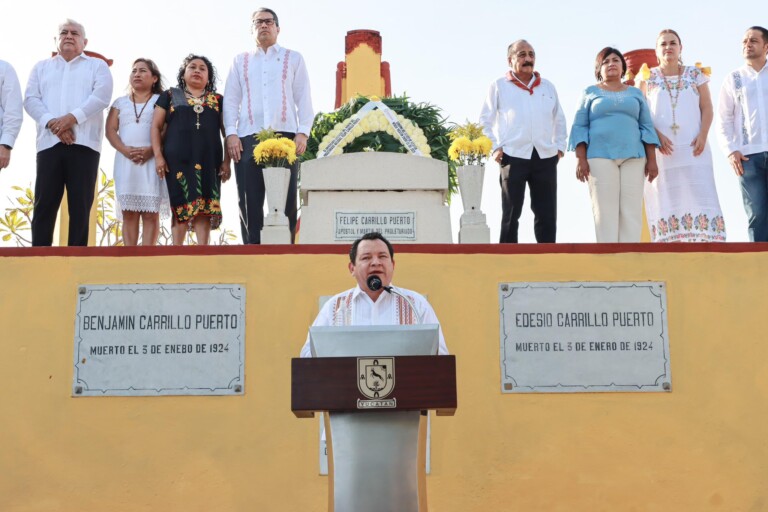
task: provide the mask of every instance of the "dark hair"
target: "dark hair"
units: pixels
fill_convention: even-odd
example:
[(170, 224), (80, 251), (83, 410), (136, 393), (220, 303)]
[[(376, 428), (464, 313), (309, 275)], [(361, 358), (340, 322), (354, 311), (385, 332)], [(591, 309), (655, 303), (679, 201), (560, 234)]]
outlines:
[(261, 12), (265, 12), (269, 13), (273, 16), (275, 24), (275, 25), (279, 27), (279, 22), (278, 17), (274, 10), (264, 7), (259, 7), (253, 12), (252, 16), (252, 20), (254, 19), (257, 14)]
[(353, 242), (349, 252), (350, 260), (355, 265), (357, 255), (358, 247), (361, 242), (367, 240), (378, 240), (383, 241), (386, 245), (390, 254), (390, 258), (394, 259), (394, 250), (392, 245), (381, 233), (377, 232), (371, 232), (365, 234), (361, 237)]
[(620, 59), (622, 64), (622, 77), (626, 74), (627, 68), (626, 60), (623, 55), (618, 49), (611, 47), (605, 47), (598, 53), (595, 62), (595, 76), (598, 81), (602, 81), (603, 78), (600, 72), (600, 69), (604, 60), (609, 56), (613, 54), (617, 55)]
[(184, 89), (186, 88), (186, 84), (184, 78), (185, 71), (190, 62), (194, 60), (202, 60), (206, 65), (208, 69), (208, 83), (206, 84), (205, 91), (211, 93), (216, 92), (216, 82), (217, 80), (215, 67), (207, 57), (193, 54), (189, 54), (183, 61), (177, 75), (177, 83), (179, 88)]
[(758, 31), (761, 32), (763, 40), (764, 43), (768, 43), (768, 29), (765, 28), (760, 26), (752, 26), (747, 29), (747, 31), (752, 30)]
[(137, 63), (142, 62), (146, 64), (150, 71), (153, 77), (157, 77), (159, 79), (153, 85), (151, 90), (152, 94), (159, 94), (163, 92), (164, 88), (163, 78), (161, 73), (158, 67), (154, 61), (150, 59), (146, 58), (138, 58), (133, 62), (132, 66), (135, 66)]
[[(659, 38), (660, 38), (665, 34), (670, 34), (674, 35), (677, 39), (682, 49), (682, 41), (680, 36), (675, 30), (667, 28), (660, 31), (657, 37), (657, 43)], [(678, 63), (682, 68), (683, 64), (682, 55), (679, 55), (678, 59)], [(658, 62), (661, 64), (661, 61)]]

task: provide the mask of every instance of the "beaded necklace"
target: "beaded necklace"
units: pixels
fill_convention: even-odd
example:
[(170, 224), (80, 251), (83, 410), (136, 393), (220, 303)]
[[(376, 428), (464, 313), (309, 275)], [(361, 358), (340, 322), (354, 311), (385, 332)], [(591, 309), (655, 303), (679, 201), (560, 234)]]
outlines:
[(670, 128), (675, 136), (680, 127), (676, 122), (676, 109), (680, 94), (683, 79), (680, 65), (678, 63), (678, 79), (675, 85), (676, 93), (673, 98), (672, 89), (661, 67), (659, 67), (659, 73), (662, 78), (671, 101), (672, 117), (672, 124)]
[(134, 114), (136, 123), (139, 124), (141, 116), (149, 103), (150, 98), (153, 96), (150, 92), (150, 94), (140, 111), (137, 110), (134, 91), (131, 94), (131, 98), (133, 105)]
[(204, 110), (206, 91), (203, 91), (202, 95), (198, 97), (194, 96), (189, 90), (185, 88), (185, 93), (188, 99), (192, 101), (193, 110), (196, 114), (196, 127), (199, 131), (200, 125), (200, 115)]

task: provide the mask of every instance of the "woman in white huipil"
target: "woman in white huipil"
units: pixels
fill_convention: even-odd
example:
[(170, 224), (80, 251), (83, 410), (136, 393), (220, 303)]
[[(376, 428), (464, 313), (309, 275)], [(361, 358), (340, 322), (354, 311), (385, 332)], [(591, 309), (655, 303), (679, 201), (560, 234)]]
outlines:
[(710, 78), (698, 67), (683, 65), (681, 55), (683, 46), (677, 31), (666, 29), (659, 34), (656, 43), (656, 50), (659, 66), (651, 69), (648, 77), (639, 84), (647, 99), (653, 120), (661, 145), (657, 151), (659, 171), (658, 179), (645, 185), (644, 196), (649, 230), (652, 242), (724, 242), (726, 238), (725, 225), (716, 190), (711, 153), (706, 139), (713, 119), (713, 108), (708, 83)]
[(115, 100), (108, 115), (106, 123), (106, 138), (116, 150), (114, 174), (118, 218), (123, 220), (123, 239), (126, 246), (138, 245), (140, 223), (143, 224), (141, 240), (142, 245), (156, 245), (159, 233), (161, 212), (166, 219), (170, 212), (167, 189), (156, 173), (150, 136), (154, 105), (163, 89), (162, 77), (155, 63), (151, 59), (140, 58), (134, 61), (130, 76), (129, 93)]

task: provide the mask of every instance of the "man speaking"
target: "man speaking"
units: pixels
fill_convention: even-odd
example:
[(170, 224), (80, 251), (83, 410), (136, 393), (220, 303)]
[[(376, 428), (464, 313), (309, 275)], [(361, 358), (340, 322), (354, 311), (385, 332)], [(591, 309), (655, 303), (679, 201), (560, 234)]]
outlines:
[[(314, 321), (312, 326), (343, 326), (439, 324), (435, 311), (424, 297), (419, 293), (391, 285), (395, 264), (393, 247), (389, 241), (378, 232), (366, 234), (352, 244), (350, 251), (349, 273), (356, 279), (357, 286), (334, 296), (327, 301)], [(438, 355), (447, 355), (448, 352), (440, 326)], [(309, 334), (301, 352), (301, 357), (311, 357)]]

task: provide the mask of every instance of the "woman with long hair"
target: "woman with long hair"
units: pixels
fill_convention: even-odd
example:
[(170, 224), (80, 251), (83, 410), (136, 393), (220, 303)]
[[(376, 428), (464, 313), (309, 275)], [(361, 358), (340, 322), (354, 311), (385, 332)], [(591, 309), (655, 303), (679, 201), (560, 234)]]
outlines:
[(656, 40), (656, 54), (660, 65), (651, 69), (648, 78), (639, 84), (647, 99), (655, 127), (661, 143), (658, 154), (659, 177), (654, 182), (645, 184), (644, 196), (649, 230), (652, 242), (726, 242), (725, 225), (716, 190), (711, 152), (707, 143), (707, 137), (713, 118), (713, 108), (708, 84), (709, 78), (697, 67), (683, 65), (681, 37), (672, 28), (661, 31)]
[(177, 87), (173, 87), (161, 95), (156, 103), (151, 134), (157, 174), (166, 180), (171, 205), (173, 245), (182, 245), (189, 228), (194, 229), (198, 245), (209, 245), (210, 229), (217, 229), (221, 222), (220, 187), (222, 182), (228, 180), (231, 173), (229, 156), (224, 155), (222, 141), (224, 135), (221, 111), (222, 96), (216, 92), (216, 72), (210, 60), (203, 56), (191, 54), (184, 59), (177, 76)]
[(106, 137), (116, 151), (114, 169), (117, 217), (123, 221), (122, 233), (125, 246), (138, 245), (140, 224), (143, 226), (141, 240), (143, 246), (155, 245), (158, 239), (161, 212), (166, 219), (169, 211), (167, 189), (156, 174), (150, 135), (154, 105), (163, 90), (162, 76), (156, 64), (151, 59), (139, 58), (134, 61), (129, 79), (128, 94), (115, 100), (108, 114), (106, 122)]

